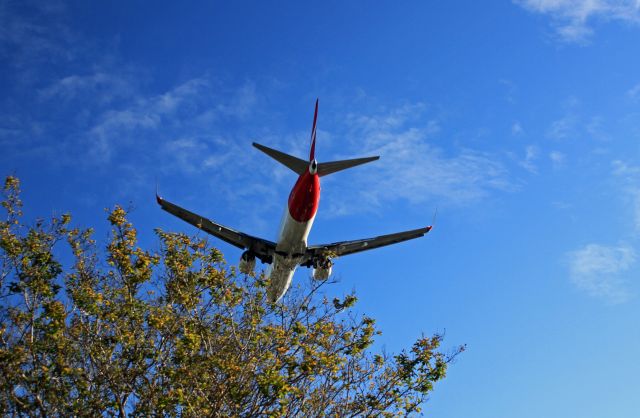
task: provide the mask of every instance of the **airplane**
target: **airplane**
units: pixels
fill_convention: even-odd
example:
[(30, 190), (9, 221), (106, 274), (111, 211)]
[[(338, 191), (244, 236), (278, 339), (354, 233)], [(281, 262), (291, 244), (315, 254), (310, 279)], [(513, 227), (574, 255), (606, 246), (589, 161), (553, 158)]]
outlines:
[(339, 171), (377, 160), (379, 156), (352, 159), (320, 163), (315, 159), (316, 129), (318, 110), (318, 100), (316, 100), (311, 136), (310, 152), (308, 161), (296, 157), (254, 142), (253, 146), (275, 160), (289, 168), (299, 176), (289, 195), (277, 241), (273, 242), (229, 228), (178, 206), (162, 198), (156, 193), (157, 202), (163, 210), (230, 244), (243, 250), (239, 264), (239, 271), (244, 274), (250, 274), (255, 270), (256, 258), (270, 265), (267, 299), (275, 304), (282, 298), (289, 288), (294, 273), (298, 266), (313, 267), (313, 277), (317, 280), (326, 280), (331, 275), (333, 263), (332, 259), (421, 237), (431, 231), (432, 226), (364, 239), (345, 241), (319, 245), (307, 245), (307, 239), (318, 209), (320, 197), (320, 178)]

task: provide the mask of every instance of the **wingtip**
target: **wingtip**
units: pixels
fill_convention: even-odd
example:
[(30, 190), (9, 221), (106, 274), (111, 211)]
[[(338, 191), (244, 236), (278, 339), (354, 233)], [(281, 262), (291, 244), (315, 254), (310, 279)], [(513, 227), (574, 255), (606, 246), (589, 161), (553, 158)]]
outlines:
[(163, 200), (160, 196), (159, 193), (158, 183), (156, 181), (156, 189), (155, 194), (156, 200), (159, 205), (161, 205)]
[(424, 229), (426, 229), (425, 233), (429, 233), (433, 228), (433, 225), (429, 225), (431, 226), (428, 226)]

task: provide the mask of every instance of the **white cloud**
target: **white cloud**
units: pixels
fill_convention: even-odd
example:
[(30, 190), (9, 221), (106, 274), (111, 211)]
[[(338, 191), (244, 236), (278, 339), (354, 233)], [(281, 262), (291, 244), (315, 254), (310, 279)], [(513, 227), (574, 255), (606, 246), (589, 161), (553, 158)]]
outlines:
[(636, 231), (640, 232), (640, 190), (636, 190), (633, 197), (633, 201), (634, 211), (633, 209), (634, 217), (634, 224)]
[(558, 151), (551, 151), (549, 154), (549, 158), (551, 161), (554, 168), (560, 168), (564, 165), (566, 158), (565, 154), (562, 153)]
[(551, 16), (553, 23), (560, 38), (568, 42), (581, 42), (587, 39), (593, 32), (590, 24), (595, 20), (611, 21), (612, 20), (636, 23), (640, 22), (640, 2), (636, 0), (513, 0), (518, 4), (530, 11)]
[(511, 128), (511, 131), (512, 135), (517, 136), (523, 135), (524, 131), (520, 123), (518, 122), (514, 122)]
[[(214, 134), (221, 121), (227, 124), (242, 119), (251, 113), (259, 100), (254, 84), (250, 81), (233, 87), (226, 86), (209, 76), (196, 77), (173, 86), (163, 92), (148, 94), (142, 92), (139, 71), (121, 70), (114, 72), (96, 65), (93, 73), (73, 74), (57, 79), (38, 91), (37, 98), (44, 105), (55, 105), (53, 115), (15, 115), (16, 121), (8, 120), (6, 114), (0, 122), (0, 140), (9, 140), (14, 154), (22, 152), (34, 153), (37, 144), (42, 151), (57, 156), (55, 161), (60, 164), (85, 164), (92, 167), (118, 161), (123, 162), (135, 155), (138, 161), (142, 158), (156, 162), (159, 155), (166, 157), (164, 165), (192, 174), (198, 171), (216, 169), (212, 164), (206, 164), (208, 155), (225, 152), (225, 145)], [(35, 118), (45, 129), (45, 133), (36, 135), (26, 131), (25, 126), (29, 126), (29, 118)], [(65, 132), (54, 141), (47, 140), (55, 128)], [(59, 127), (59, 121), (66, 117), (67, 122), (63, 129)], [(247, 155), (246, 149), (239, 151), (237, 155)]]
[(238, 118), (242, 118), (248, 116), (252, 110), (256, 105), (258, 100), (258, 96), (256, 91), (255, 84), (251, 82), (247, 82), (238, 89), (230, 100), (228, 104), (221, 104), (218, 108), (219, 111), (228, 115)]
[(628, 96), (633, 99), (638, 99), (636, 98), (640, 97), (640, 83), (638, 83), (628, 90), (627, 93)]
[[(197, 77), (159, 92), (143, 93), (144, 83), (136, 72), (114, 72), (103, 66), (95, 65), (92, 72), (72, 73), (51, 82), (37, 94), (39, 100), (61, 103), (57, 110), (63, 115), (81, 115), (60, 129), (65, 134), (56, 141), (41, 141), (44, 147), (49, 147), (59, 164), (79, 164), (98, 171), (112, 165), (119, 167), (128, 166), (146, 169), (147, 176), (172, 173), (175, 177), (196, 178), (207, 188), (207, 178), (216, 178), (216, 192), (228, 201), (242, 198), (246, 207), (255, 206), (257, 200), (266, 206), (279, 201), (274, 195), (291, 186), (292, 174), (249, 146), (253, 139), (282, 151), (302, 156), (308, 152), (308, 127), (302, 132), (283, 130), (272, 132), (271, 118), (246, 118), (262, 108), (263, 101), (255, 84), (250, 81), (240, 85), (229, 86), (209, 76)], [(485, 197), (497, 190), (513, 190), (507, 171), (496, 155), (453, 145), (439, 145), (432, 141), (442, 130), (439, 120), (427, 114), (428, 106), (419, 102), (374, 113), (344, 115), (337, 111), (326, 119), (341, 122), (323, 125), (332, 128), (318, 130), (324, 161), (379, 153), (381, 161), (353, 171), (354, 181), (341, 182), (338, 178), (323, 197), (325, 205), (331, 196), (340, 195), (332, 213), (340, 213), (340, 206), (352, 210), (360, 206), (353, 201), (364, 201), (374, 208), (388, 202), (404, 200), (417, 204), (428, 202), (463, 205)], [(112, 100), (101, 100), (100, 92), (116, 88), (124, 92)], [(43, 115), (50, 133), (62, 118)], [(340, 155), (330, 155), (331, 146)]]
[(635, 230), (640, 233), (640, 167), (638, 166), (630, 165), (620, 160), (614, 160), (612, 163), (614, 176), (620, 179), (621, 184), (627, 203), (631, 205), (633, 214)]
[(551, 122), (545, 134), (549, 138), (559, 140), (571, 140), (588, 138), (600, 141), (607, 141), (612, 138), (608, 131), (607, 122), (605, 118), (599, 115), (589, 115), (581, 110), (581, 101), (574, 97), (569, 97), (563, 105), (564, 113), (561, 117)]
[(196, 77), (180, 84), (163, 94), (141, 101), (137, 107), (144, 111), (149, 111), (161, 115), (172, 115), (180, 108), (190, 110), (191, 107), (198, 104), (197, 98), (201, 98), (203, 92), (210, 84), (208, 79), (204, 77)]
[(610, 136), (605, 128), (603, 118), (599, 116), (595, 116), (591, 118), (586, 127), (586, 133), (594, 139), (602, 141), (610, 140)]
[[(414, 204), (423, 204), (428, 202), (458, 205), (465, 205), (482, 198), (497, 190), (511, 190), (515, 187), (509, 182), (506, 168), (495, 155), (467, 148), (445, 149), (436, 145), (435, 139), (442, 128), (438, 122), (427, 118), (425, 104), (410, 104), (375, 115), (347, 115), (345, 133), (338, 132), (335, 136), (351, 138), (348, 149), (354, 151), (339, 158), (350, 158), (356, 156), (380, 155), (381, 159), (353, 172), (354, 180), (327, 187), (332, 215), (348, 213), (350, 207), (361, 211), (363, 201), (373, 208), (398, 200), (404, 200)], [(332, 200), (334, 194), (341, 196)]]
[[(74, 52), (74, 47), (83, 42), (73, 34), (65, 23), (66, 13), (64, 6), (55, 1), (38, 3), (0, 1), (0, 56), (10, 57), (6, 63), (22, 70), (21, 76), (31, 72), (36, 65), (43, 62), (58, 62), (72, 59)], [(56, 3), (59, 7), (54, 6)]]
[(612, 163), (613, 168), (613, 172), (616, 176), (620, 176), (629, 181), (635, 181), (636, 177), (640, 175), (640, 167), (627, 164), (621, 160), (614, 160)]
[(533, 145), (528, 145), (525, 150), (525, 159), (520, 162), (520, 165), (528, 171), (535, 174), (538, 172), (535, 162), (539, 154), (539, 151), (537, 147)]
[(166, 163), (165, 168), (172, 171), (178, 170), (182, 172), (191, 174), (199, 172), (205, 164), (203, 164), (203, 159), (207, 157), (210, 153), (210, 149), (206, 140), (195, 137), (180, 137), (176, 139), (165, 141), (160, 145), (163, 159)]
[(116, 110), (108, 110), (99, 115), (98, 119), (89, 129), (86, 138), (91, 155), (98, 161), (107, 161), (111, 158), (114, 148), (133, 139), (133, 135), (145, 131), (157, 130), (161, 126), (165, 129), (180, 123), (185, 115), (189, 115), (199, 105), (199, 101), (202, 97), (201, 91), (208, 86), (208, 81), (204, 78), (194, 78), (183, 83), (162, 94), (146, 97), (140, 95), (131, 97), (124, 106)]
[(632, 247), (626, 246), (609, 247), (597, 244), (588, 244), (582, 248), (568, 253), (570, 268), (570, 277), (573, 284), (590, 295), (601, 298), (610, 303), (616, 304), (625, 302), (632, 296), (627, 286), (622, 274), (628, 271), (634, 264), (636, 260), (636, 254)]
[(551, 138), (560, 140), (570, 138), (576, 135), (576, 127), (578, 119), (574, 114), (568, 114), (563, 117), (557, 120), (553, 121), (547, 132), (547, 136)]
[(128, 96), (132, 93), (130, 84), (126, 78), (109, 73), (103, 70), (99, 70), (91, 74), (81, 75), (70, 75), (55, 81), (49, 86), (39, 91), (39, 96), (41, 100), (57, 99), (55, 100), (70, 100), (83, 96), (91, 95), (91, 99), (103, 103), (109, 103), (114, 97), (123, 96)]

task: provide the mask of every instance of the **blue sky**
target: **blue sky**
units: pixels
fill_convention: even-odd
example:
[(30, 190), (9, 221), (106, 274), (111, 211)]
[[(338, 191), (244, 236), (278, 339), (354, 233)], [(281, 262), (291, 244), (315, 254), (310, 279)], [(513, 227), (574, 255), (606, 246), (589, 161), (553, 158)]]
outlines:
[[(144, 245), (157, 246), (152, 231), (156, 227), (193, 233), (193, 229), (159, 210), (153, 198), (157, 178), (162, 196), (232, 227), (273, 239), (295, 176), (251, 147), (252, 140), (301, 156), (306, 155), (315, 97), (320, 97), (317, 155), (320, 161), (380, 154), (380, 161), (323, 179), (320, 210), (309, 240), (313, 243), (365, 237), (428, 225), (438, 207), (437, 226), (426, 238), (337, 260), (334, 270), (338, 283), (326, 288), (329, 296), (357, 290), (360, 310), (376, 317), (383, 334), (379, 344), (391, 352), (410, 345), (420, 334), (446, 331), (445, 345), (469, 345), (425, 407), (433, 417), (636, 417), (639, 411), (640, 287), (640, 6), (637, 1), (601, 0), (523, 0), (519, 1), (384, 2), (329, 1), (311, 5), (298, 2), (64, 2), (0, 1), (0, 172), (22, 178), (28, 217), (71, 211), (79, 225), (95, 225), (115, 203), (130, 205)], [(241, 252), (216, 241), (233, 264)], [(101, 223), (95, 236), (107, 239), (106, 221)], [(305, 268), (294, 279), (305, 280)]]

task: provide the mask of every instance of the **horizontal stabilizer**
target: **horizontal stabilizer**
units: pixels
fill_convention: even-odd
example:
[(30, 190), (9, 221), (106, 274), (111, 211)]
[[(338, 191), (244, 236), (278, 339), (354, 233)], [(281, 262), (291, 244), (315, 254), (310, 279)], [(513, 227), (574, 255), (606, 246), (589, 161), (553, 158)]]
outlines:
[(300, 175), (304, 173), (308, 169), (309, 162), (303, 160), (298, 158), (274, 149), (265, 146), (254, 142), (252, 145), (269, 156), (287, 167), (293, 171)]
[(336, 161), (323, 163), (318, 164), (317, 172), (320, 177), (328, 175), (333, 173), (339, 171), (363, 164), (373, 161), (378, 160), (380, 156), (372, 156), (374, 157), (369, 157), (353, 159)]

